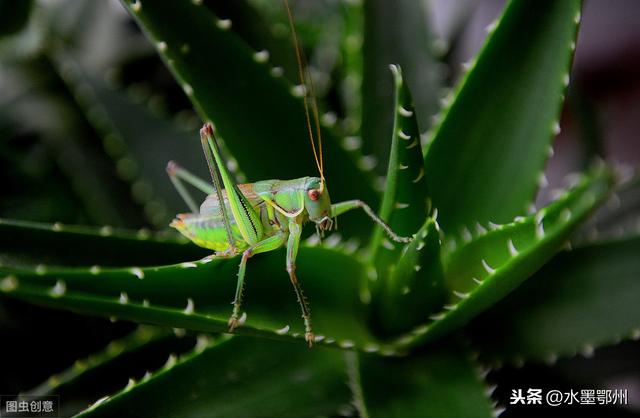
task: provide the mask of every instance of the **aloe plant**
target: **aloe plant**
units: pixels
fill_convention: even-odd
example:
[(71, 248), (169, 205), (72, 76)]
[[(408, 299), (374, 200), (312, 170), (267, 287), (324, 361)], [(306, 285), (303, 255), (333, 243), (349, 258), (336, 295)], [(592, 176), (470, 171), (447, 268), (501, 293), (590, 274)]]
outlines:
[[(210, 258), (208, 252), (167, 231), (168, 219), (181, 208), (163, 172), (169, 158), (204, 172), (191, 105), (201, 120), (215, 122), (235, 174), (240, 181), (313, 175), (314, 164), (306, 136), (303, 105), (295, 84), (287, 32), (282, 35), (281, 13), (270, 4), (211, 5), (200, 2), (121, 1), (169, 70), (183, 93), (170, 83), (150, 101), (140, 83), (116, 77), (125, 69), (154, 58), (147, 42), (115, 25), (114, 36), (131, 37), (137, 49), (128, 57), (108, 49), (92, 60), (80, 41), (86, 28), (74, 28), (63, 16), (86, 16), (97, 6), (68, 2), (60, 9), (36, 6), (29, 26), (0, 46), (8, 67), (21, 83), (0, 105), (8, 121), (25, 118), (25, 103), (75, 118), (45, 118), (32, 128), (58, 155), (60, 169), (49, 176), (61, 187), (55, 198), (81, 209), (67, 223), (0, 219), (0, 335), (8, 336), (19, 320), (2, 312), (25, 308), (15, 300), (126, 323), (107, 347), (58, 370), (42, 384), (20, 387), (24, 394), (59, 394), (64, 416), (344, 416), (493, 416), (507, 405), (495, 403), (486, 371), (501, 365), (553, 361), (640, 336), (640, 312), (637, 308), (640, 238), (634, 231), (616, 239), (586, 240), (592, 228), (605, 231), (638, 213), (636, 180), (615, 196), (623, 204), (591, 216), (619, 186), (613, 169), (600, 162), (581, 175), (544, 208), (533, 207), (558, 127), (582, 10), (580, 0), (527, 2), (511, 0), (493, 25), (483, 47), (443, 103), (432, 126), (427, 113), (439, 106), (434, 90), (440, 84), (423, 19), (422, 2), (400, 1), (393, 19), (411, 16), (410, 24), (384, 38), (381, 1), (349, 2), (330, 23), (341, 28), (342, 38), (333, 38), (305, 20), (299, 26), (312, 51), (334, 48), (342, 54), (325, 73), (340, 100), (321, 100), (326, 169), (333, 200), (360, 198), (379, 206), (379, 213), (397, 233), (415, 236), (408, 245), (393, 244), (361, 217), (350, 215), (340, 222), (340, 232), (320, 242), (311, 235), (299, 252), (298, 272), (312, 306), (316, 345), (309, 349), (279, 251), (254, 257), (248, 268), (244, 324), (232, 335), (226, 334), (238, 260)], [(38, 85), (22, 74), (44, 71), (51, 75)], [(30, 161), (6, 144), (0, 156)], [(57, 101), (37, 93), (55, 87)], [(26, 57), (15, 53), (24, 44), (33, 46)], [(390, 90), (376, 99), (380, 82)], [(2, 132), (12, 132), (13, 124), (2, 122)], [(37, 34), (46, 25), (50, 37)], [(257, 8), (270, 16), (263, 21)], [(267, 19), (277, 21), (269, 31)]]

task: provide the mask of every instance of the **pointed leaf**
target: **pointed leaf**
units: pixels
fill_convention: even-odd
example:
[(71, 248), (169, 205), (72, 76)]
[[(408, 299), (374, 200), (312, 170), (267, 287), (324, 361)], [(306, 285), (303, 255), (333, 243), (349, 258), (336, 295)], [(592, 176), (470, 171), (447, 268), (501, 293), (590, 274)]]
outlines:
[(42, 272), (49, 266), (124, 266), (128, 265), (145, 266), (163, 263), (174, 263), (206, 256), (209, 252), (172, 235), (152, 235), (147, 229), (136, 232), (125, 232), (106, 226), (100, 228), (71, 226), (58, 223), (52, 225), (31, 222), (0, 219), (0, 265), (23, 266), (31, 266)]
[[(392, 65), (391, 70), (393, 74), (395, 88), (394, 123), (385, 189), (379, 215), (398, 235), (409, 236), (415, 233), (423, 224), (429, 209), (423, 161), (416, 113), (413, 104), (411, 94), (403, 78), (400, 68)], [(403, 245), (390, 242), (382, 229), (376, 228), (370, 243), (371, 252), (370, 259), (375, 261), (383, 276), (387, 276), (387, 270), (399, 257)]]
[(457, 232), (458, 228), (477, 222), (507, 223), (516, 216), (524, 214), (533, 200), (547, 156), (550, 142), (557, 130), (558, 116), (575, 43), (576, 32), (580, 16), (581, 0), (562, 1), (546, 0), (536, 3), (535, 9), (525, 0), (511, 0), (466, 77), (461, 81), (450, 106), (445, 112), (443, 120), (436, 129), (425, 159), (427, 180), (434, 206), (440, 211), (440, 223), (445, 232)]
[(370, 418), (389, 417), (493, 417), (491, 402), (484, 383), (477, 372), (477, 365), (472, 361), (468, 352), (457, 344), (449, 342), (448, 344), (439, 346), (406, 358), (387, 358), (346, 353), (348, 368), (356, 405), (361, 416)]
[(510, 296), (474, 321), (471, 328), (473, 339), (483, 357), (490, 361), (548, 360), (563, 356), (572, 356), (579, 352), (588, 357), (599, 346), (613, 344), (625, 338), (640, 339), (640, 280), (640, 258), (640, 236), (623, 240), (589, 245), (559, 254), (547, 265)]
[[(198, 346), (193, 352), (167, 362), (166, 366), (141, 382), (135, 383), (83, 412), (78, 417), (89, 418), (123, 416), (152, 417), (169, 415), (187, 418), (208, 416), (225, 417), (254, 416), (258, 413), (264, 416), (291, 417), (331, 415), (349, 402), (349, 392), (343, 382), (346, 378), (340, 352), (329, 350), (310, 350), (303, 347), (272, 341), (263, 341), (258, 348), (251, 340), (243, 338), (232, 338)], [(176, 382), (190, 382), (190, 384), (176, 384)]]
[(404, 249), (398, 263), (391, 269), (389, 278), (382, 284), (377, 301), (379, 309), (375, 311), (377, 320), (384, 330), (392, 332), (405, 331), (418, 324), (428, 320), (429, 315), (441, 309), (446, 301), (447, 293), (443, 269), (440, 258), (440, 237), (436, 221), (430, 217), (418, 232), (415, 239)]
[[(0, 293), (44, 305), (83, 313), (204, 332), (226, 332), (237, 278), (238, 259), (205, 259), (155, 267), (142, 267), (112, 268), (99, 266), (85, 267), (0, 267)], [(360, 284), (363, 273), (362, 265), (349, 256), (336, 251), (319, 248), (301, 248), (297, 264), (298, 275), (312, 308), (312, 321), (318, 344), (376, 351), (394, 354), (393, 347), (382, 344), (373, 337), (367, 323), (367, 307), (360, 302)], [(297, 302), (285, 270), (285, 254), (282, 250), (255, 256), (248, 265), (243, 309), (246, 321), (237, 329), (237, 333), (271, 338), (295, 340), (304, 343), (304, 330)], [(131, 247), (137, 251), (145, 248), (140, 241)], [(149, 250), (162, 244), (150, 242)], [(77, 248), (72, 242), (69, 248)], [(55, 245), (55, 238), (49, 245)]]
[(509, 224), (497, 226), (490, 230), (482, 229), (478, 237), (468, 236), (469, 242), (463, 243), (461, 247), (445, 255), (443, 262), (448, 286), (451, 291), (450, 302), (441, 313), (431, 317), (433, 321), (413, 330), (410, 338), (403, 339), (403, 344), (412, 345), (434, 340), (451, 331), (464, 325), (474, 317), (504, 297), (522, 283), (556, 253), (567, 240), (570, 235), (607, 195), (611, 186), (611, 176), (607, 170), (600, 168), (590, 176), (585, 176), (574, 189), (549, 206), (526, 218), (520, 218)]

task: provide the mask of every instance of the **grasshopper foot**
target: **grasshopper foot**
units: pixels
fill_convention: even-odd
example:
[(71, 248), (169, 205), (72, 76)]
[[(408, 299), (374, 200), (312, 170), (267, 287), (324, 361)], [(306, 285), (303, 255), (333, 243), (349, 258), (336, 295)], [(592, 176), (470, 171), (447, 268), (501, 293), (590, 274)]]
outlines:
[(315, 337), (312, 331), (308, 331), (306, 332), (305, 333), (305, 340), (308, 344), (308, 345), (310, 349), (313, 345), (314, 340), (315, 342)]
[(231, 316), (233, 317), (229, 318), (229, 322), (226, 324), (229, 325), (229, 333), (233, 333), (233, 329), (234, 331), (238, 326), (238, 318)]

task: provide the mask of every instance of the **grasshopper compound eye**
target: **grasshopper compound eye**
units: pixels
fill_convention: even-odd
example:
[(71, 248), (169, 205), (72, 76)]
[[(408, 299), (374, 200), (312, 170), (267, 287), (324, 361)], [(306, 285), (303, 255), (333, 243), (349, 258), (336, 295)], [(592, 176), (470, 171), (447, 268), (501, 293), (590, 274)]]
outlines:
[(312, 201), (317, 201), (320, 196), (320, 194), (319, 190), (315, 189), (312, 189), (307, 192), (309, 197)]

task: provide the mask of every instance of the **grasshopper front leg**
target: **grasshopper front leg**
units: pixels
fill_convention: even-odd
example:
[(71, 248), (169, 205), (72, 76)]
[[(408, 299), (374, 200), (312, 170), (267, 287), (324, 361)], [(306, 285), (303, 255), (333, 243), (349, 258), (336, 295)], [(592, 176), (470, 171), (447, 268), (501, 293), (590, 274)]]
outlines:
[(333, 218), (351, 210), (359, 208), (363, 209), (368, 216), (376, 223), (383, 228), (383, 229), (391, 239), (397, 242), (406, 243), (410, 242), (414, 239), (411, 237), (403, 237), (398, 235), (379, 217), (375, 213), (366, 203), (360, 200), (348, 200), (350, 201), (341, 202), (331, 205), (331, 217)]
[(289, 236), (287, 246), (286, 268), (295, 291), (301, 310), (305, 328), (305, 339), (311, 348), (314, 340), (314, 335), (312, 331), (310, 311), (299, 282), (295, 273), (296, 267), (296, 259), (300, 242), (301, 230), (301, 226), (293, 220), (290, 221), (288, 226), (289, 230)]

